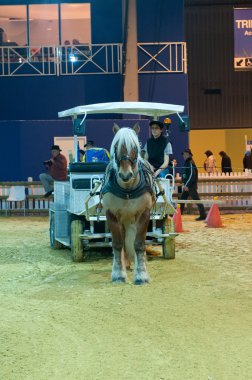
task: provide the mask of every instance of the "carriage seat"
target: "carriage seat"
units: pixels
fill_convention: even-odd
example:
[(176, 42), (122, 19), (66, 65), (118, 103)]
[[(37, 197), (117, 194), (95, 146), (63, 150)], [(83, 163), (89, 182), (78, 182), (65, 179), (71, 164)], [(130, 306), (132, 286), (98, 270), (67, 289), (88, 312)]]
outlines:
[(71, 163), (69, 166), (69, 172), (72, 173), (104, 173), (106, 169), (108, 163), (106, 162), (92, 162), (88, 163), (76, 162), (75, 163)]
[(90, 179), (86, 179), (85, 177), (85, 179), (81, 178), (82, 179), (73, 179), (72, 182), (72, 188), (78, 190), (87, 190), (89, 189), (90, 191)]

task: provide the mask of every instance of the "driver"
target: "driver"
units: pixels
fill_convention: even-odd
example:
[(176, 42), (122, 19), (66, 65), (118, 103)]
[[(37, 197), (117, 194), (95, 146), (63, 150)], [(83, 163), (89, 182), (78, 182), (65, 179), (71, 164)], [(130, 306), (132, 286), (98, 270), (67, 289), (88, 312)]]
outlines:
[(164, 178), (168, 173), (169, 155), (173, 154), (171, 143), (167, 139), (162, 133), (164, 126), (162, 122), (153, 120), (149, 124), (151, 131), (151, 137), (148, 139), (144, 148), (145, 153), (144, 157), (150, 164), (155, 177), (159, 177)]

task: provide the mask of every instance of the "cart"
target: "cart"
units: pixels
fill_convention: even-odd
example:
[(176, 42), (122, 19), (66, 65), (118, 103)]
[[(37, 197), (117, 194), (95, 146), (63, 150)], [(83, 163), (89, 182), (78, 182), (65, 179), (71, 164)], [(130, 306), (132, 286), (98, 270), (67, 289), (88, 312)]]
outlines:
[[(78, 148), (77, 134), (74, 138), (75, 150), (75, 162), (69, 164), (69, 175), (67, 181), (54, 181), (54, 201), (50, 203), (49, 210), (50, 232), (50, 244), (52, 249), (59, 249), (65, 247), (70, 248), (73, 261), (78, 262), (84, 261), (93, 250), (99, 250), (108, 247), (112, 247), (111, 236), (107, 226), (106, 217), (102, 207), (102, 200), (99, 196), (107, 163), (102, 162), (82, 163), (77, 162)], [(150, 225), (146, 237), (146, 245), (162, 245), (162, 253), (164, 258), (175, 259), (175, 238), (178, 234), (174, 230), (174, 226), (172, 217), (176, 211), (172, 199), (175, 182), (174, 175), (169, 175), (164, 179), (156, 180), (157, 194), (156, 202), (151, 212)], [(89, 114), (101, 114), (112, 113), (144, 115), (152, 117), (156, 120), (161, 116), (166, 116), (184, 111), (184, 106), (159, 103), (139, 102), (115, 102), (113, 103), (103, 103), (76, 107), (59, 113), (59, 117), (71, 117), (74, 121), (80, 115), (84, 115), (83, 119)]]

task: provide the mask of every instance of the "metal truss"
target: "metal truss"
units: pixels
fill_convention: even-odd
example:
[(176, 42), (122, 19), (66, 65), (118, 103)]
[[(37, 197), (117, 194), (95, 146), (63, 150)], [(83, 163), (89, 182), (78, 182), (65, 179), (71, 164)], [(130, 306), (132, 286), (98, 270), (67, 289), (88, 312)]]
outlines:
[(138, 43), (138, 67), (139, 65), (138, 73), (182, 73), (187, 74), (187, 59), (186, 42), (160, 42), (158, 43)]
[(0, 76), (29, 76), (58, 75), (97, 74), (115, 74), (122, 73), (122, 44), (105, 44), (101, 45), (95, 44), (90, 47), (86, 45), (50, 46), (45, 46), (41, 47), (37, 46), (0, 46)]
[[(44, 76), (53, 75), (57, 76), (64, 75), (112, 74), (122, 74), (122, 44), (95, 44), (90, 46), (86, 45), (42, 46), (0, 46), (0, 76)], [(164, 42), (162, 43), (138, 43), (138, 73), (187, 73), (187, 63), (186, 44), (183, 42)]]

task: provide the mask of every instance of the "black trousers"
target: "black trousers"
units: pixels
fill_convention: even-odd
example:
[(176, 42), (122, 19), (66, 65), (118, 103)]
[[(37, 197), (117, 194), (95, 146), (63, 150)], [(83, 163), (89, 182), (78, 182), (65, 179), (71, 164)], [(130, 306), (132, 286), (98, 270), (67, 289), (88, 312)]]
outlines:
[[(191, 200), (200, 200), (197, 190), (197, 185), (193, 185), (188, 188), (189, 190), (187, 191), (183, 190), (180, 199), (183, 200), (187, 200), (189, 196), (193, 199)], [(204, 205), (199, 203), (197, 206), (201, 217), (205, 217), (206, 215)], [(184, 210), (185, 204), (183, 203), (181, 203), (181, 213), (182, 215)]]

